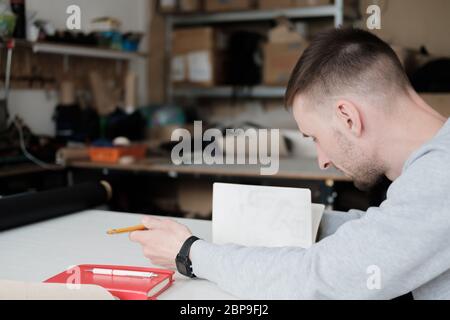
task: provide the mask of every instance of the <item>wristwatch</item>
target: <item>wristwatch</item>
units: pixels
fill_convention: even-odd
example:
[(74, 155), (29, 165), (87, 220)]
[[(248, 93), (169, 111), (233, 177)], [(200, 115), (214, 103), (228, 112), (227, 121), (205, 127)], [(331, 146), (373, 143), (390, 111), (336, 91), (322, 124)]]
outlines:
[(192, 245), (195, 241), (199, 240), (199, 238), (194, 236), (192, 236), (186, 240), (182, 246), (176, 258), (176, 265), (177, 269), (181, 274), (191, 278), (197, 277), (193, 274), (192, 269), (192, 263), (189, 257), (190, 250)]

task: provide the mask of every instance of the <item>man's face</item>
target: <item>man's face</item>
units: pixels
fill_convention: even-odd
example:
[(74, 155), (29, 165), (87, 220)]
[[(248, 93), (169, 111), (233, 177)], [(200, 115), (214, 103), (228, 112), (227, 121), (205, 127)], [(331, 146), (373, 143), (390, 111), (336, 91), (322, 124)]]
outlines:
[(344, 125), (339, 123), (340, 119), (335, 115), (330, 106), (330, 115), (325, 115), (320, 112), (309, 107), (304, 106), (300, 95), (294, 101), (293, 111), (294, 117), (300, 130), (305, 137), (311, 137), (315, 143), (317, 151), (319, 167), (324, 170), (332, 166), (336, 168), (352, 179), (356, 187), (361, 190), (368, 190), (380, 182), (384, 175), (384, 171), (379, 164), (376, 158), (372, 144), (360, 137), (356, 139)]

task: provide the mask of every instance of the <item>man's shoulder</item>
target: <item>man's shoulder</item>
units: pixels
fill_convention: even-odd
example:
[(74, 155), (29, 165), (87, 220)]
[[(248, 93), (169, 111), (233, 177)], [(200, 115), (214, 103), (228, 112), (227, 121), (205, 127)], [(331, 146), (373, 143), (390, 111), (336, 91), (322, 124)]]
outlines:
[(450, 120), (448, 120), (444, 126), (436, 136), (431, 140), (425, 144), (415, 152), (413, 154), (406, 162), (404, 168), (404, 173), (412, 167), (420, 166), (431, 167), (433, 164), (439, 167), (443, 165), (447, 167), (450, 159)]
[(445, 202), (448, 204), (449, 199), (448, 195), (450, 188), (450, 171), (448, 168), (450, 161), (450, 137), (445, 141), (440, 137), (423, 147), (410, 158), (408, 164), (405, 166), (401, 176), (394, 181), (389, 188), (388, 193), (388, 198), (395, 198), (401, 200), (415, 201), (413, 199), (420, 201), (427, 199), (426, 201), (437, 201), (440, 203)]
[(433, 149), (445, 151), (446, 151), (448, 155), (450, 152), (450, 120), (449, 118), (437, 135), (432, 139), (428, 145)]

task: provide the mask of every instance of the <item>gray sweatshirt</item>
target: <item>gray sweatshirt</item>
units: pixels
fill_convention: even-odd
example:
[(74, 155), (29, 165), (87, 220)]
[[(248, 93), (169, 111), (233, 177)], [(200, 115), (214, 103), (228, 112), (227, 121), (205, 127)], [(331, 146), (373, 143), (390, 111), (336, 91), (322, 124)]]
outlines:
[(237, 297), (247, 299), (391, 299), (412, 292), (415, 299), (450, 299), (450, 119), (435, 137), (411, 155), (404, 165), (401, 176), (392, 183), (388, 191), (386, 200), (378, 207), (369, 208), (366, 212), (352, 210), (346, 213), (326, 212), (321, 223), (320, 240), (309, 249), (289, 247), (277, 248), (245, 247), (232, 244), (217, 245), (201, 240), (194, 243), (191, 250), (193, 272), (199, 277), (217, 283), (221, 288)]

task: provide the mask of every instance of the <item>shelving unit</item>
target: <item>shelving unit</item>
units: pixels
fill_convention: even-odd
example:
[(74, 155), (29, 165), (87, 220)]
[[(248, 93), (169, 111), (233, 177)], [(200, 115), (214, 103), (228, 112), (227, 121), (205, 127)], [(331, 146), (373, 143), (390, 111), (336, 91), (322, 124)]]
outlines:
[[(335, 0), (333, 5), (298, 8), (280, 9), (267, 11), (263, 10), (255, 10), (236, 12), (199, 14), (178, 16), (169, 14), (166, 18), (166, 55), (171, 57), (171, 39), (173, 27), (219, 24), (245, 22), (272, 21), (282, 16), (292, 19), (325, 18), (333, 18), (335, 27), (342, 25), (344, 21), (344, 9), (343, 0)], [(174, 98), (186, 97), (193, 98), (197, 97), (220, 98), (224, 98), (234, 96), (245, 98), (283, 98), (285, 90), (285, 87), (272, 87), (263, 85), (250, 88), (244, 88), (237, 91), (233, 88), (229, 86), (223, 86), (208, 88), (174, 88), (169, 76), (168, 83), (166, 84), (168, 101), (172, 103)]]
[(185, 97), (194, 98), (198, 97), (211, 98), (223, 98), (235, 96), (241, 98), (283, 98), (285, 93), (285, 88), (283, 87), (258, 86), (252, 87), (246, 87), (237, 89), (230, 86), (218, 86), (220, 87), (204, 88), (178, 88), (174, 89), (173, 94), (174, 97)]
[[(62, 67), (56, 71), (57, 75), (61, 71), (65, 73), (70, 71), (70, 68), (76, 64), (79, 70), (80, 66), (75, 58), (89, 58), (96, 59), (91, 67), (98, 67), (102, 66), (105, 71), (105, 65), (109, 65), (106, 68), (114, 70), (115, 76), (121, 76), (123, 70), (130, 68), (139, 69), (141, 64), (145, 62), (148, 54), (144, 52), (129, 52), (120, 50), (104, 48), (92, 46), (87, 46), (72, 44), (67, 44), (47, 42), (33, 42), (20, 39), (15, 39), (15, 47), (22, 53), (17, 57), (32, 56), (36, 56), (37, 61), (41, 61), (36, 67), (40, 69), (43, 68), (52, 75), (56, 72), (50, 67), (50, 71), (44, 68), (49, 60), (49, 56), (54, 55), (60, 61), (62, 61)], [(1, 42), (0, 48), (4, 48), (5, 44)], [(42, 78), (37, 77), (37, 81), (42, 81)], [(89, 59), (80, 62), (87, 63)], [(39, 54), (45, 55), (39, 58)], [(85, 79), (82, 83), (86, 83)], [(27, 80), (20, 80), (23, 82)], [(19, 87), (23, 89), (25, 87)], [(77, 74), (80, 75), (79, 71)]]
[(314, 18), (329, 17), (333, 17), (335, 26), (337, 27), (343, 23), (343, 0), (335, 0), (335, 4), (333, 5), (300, 8), (278, 9), (268, 11), (258, 10), (224, 13), (199, 14), (188, 16), (173, 16), (171, 22), (173, 26), (189, 26), (205, 24), (226, 23), (261, 21), (273, 20), (281, 16), (291, 19)]
[(74, 45), (58, 44), (46, 42), (32, 42), (21, 40), (16, 40), (16, 46), (20, 47), (31, 48), (33, 53), (44, 53), (61, 55), (66, 56), (74, 56), (118, 60), (127, 60), (129, 61), (147, 57), (147, 53), (135, 52), (129, 52), (117, 50)]
[[(60, 80), (61, 74), (73, 71), (71, 68), (76, 66), (77, 71), (72, 73), (73, 79), (77, 85), (82, 86), (84, 91), (88, 86), (87, 73), (79, 72), (85, 68), (93, 68), (103, 76), (118, 83), (124, 75), (123, 73), (129, 68), (140, 69), (140, 65), (145, 62), (147, 54), (142, 52), (129, 52), (92, 46), (87, 46), (71, 44), (64, 44), (48, 42), (32, 42), (20, 39), (15, 39), (15, 50), (14, 57), (19, 60), (15, 63), (16, 75), (20, 75), (15, 78), (15, 88), (23, 89), (28, 88), (54, 88), (55, 83)], [(60, 67), (56, 68), (52, 67), (48, 67), (49, 63), (59, 63)], [(5, 51), (5, 43), (0, 43), (0, 49)], [(89, 58), (87, 59), (76, 59), (78, 58)]]
[(66, 45), (47, 43), (38, 43), (30, 43), (31, 48), (34, 53), (44, 53), (64, 55), (71, 56), (77, 56), (97, 58), (107, 59), (122, 60), (132, 60), (140, 58), (145, 58), (146, 54), (109, 49), (95, 48), (71, 45)]

